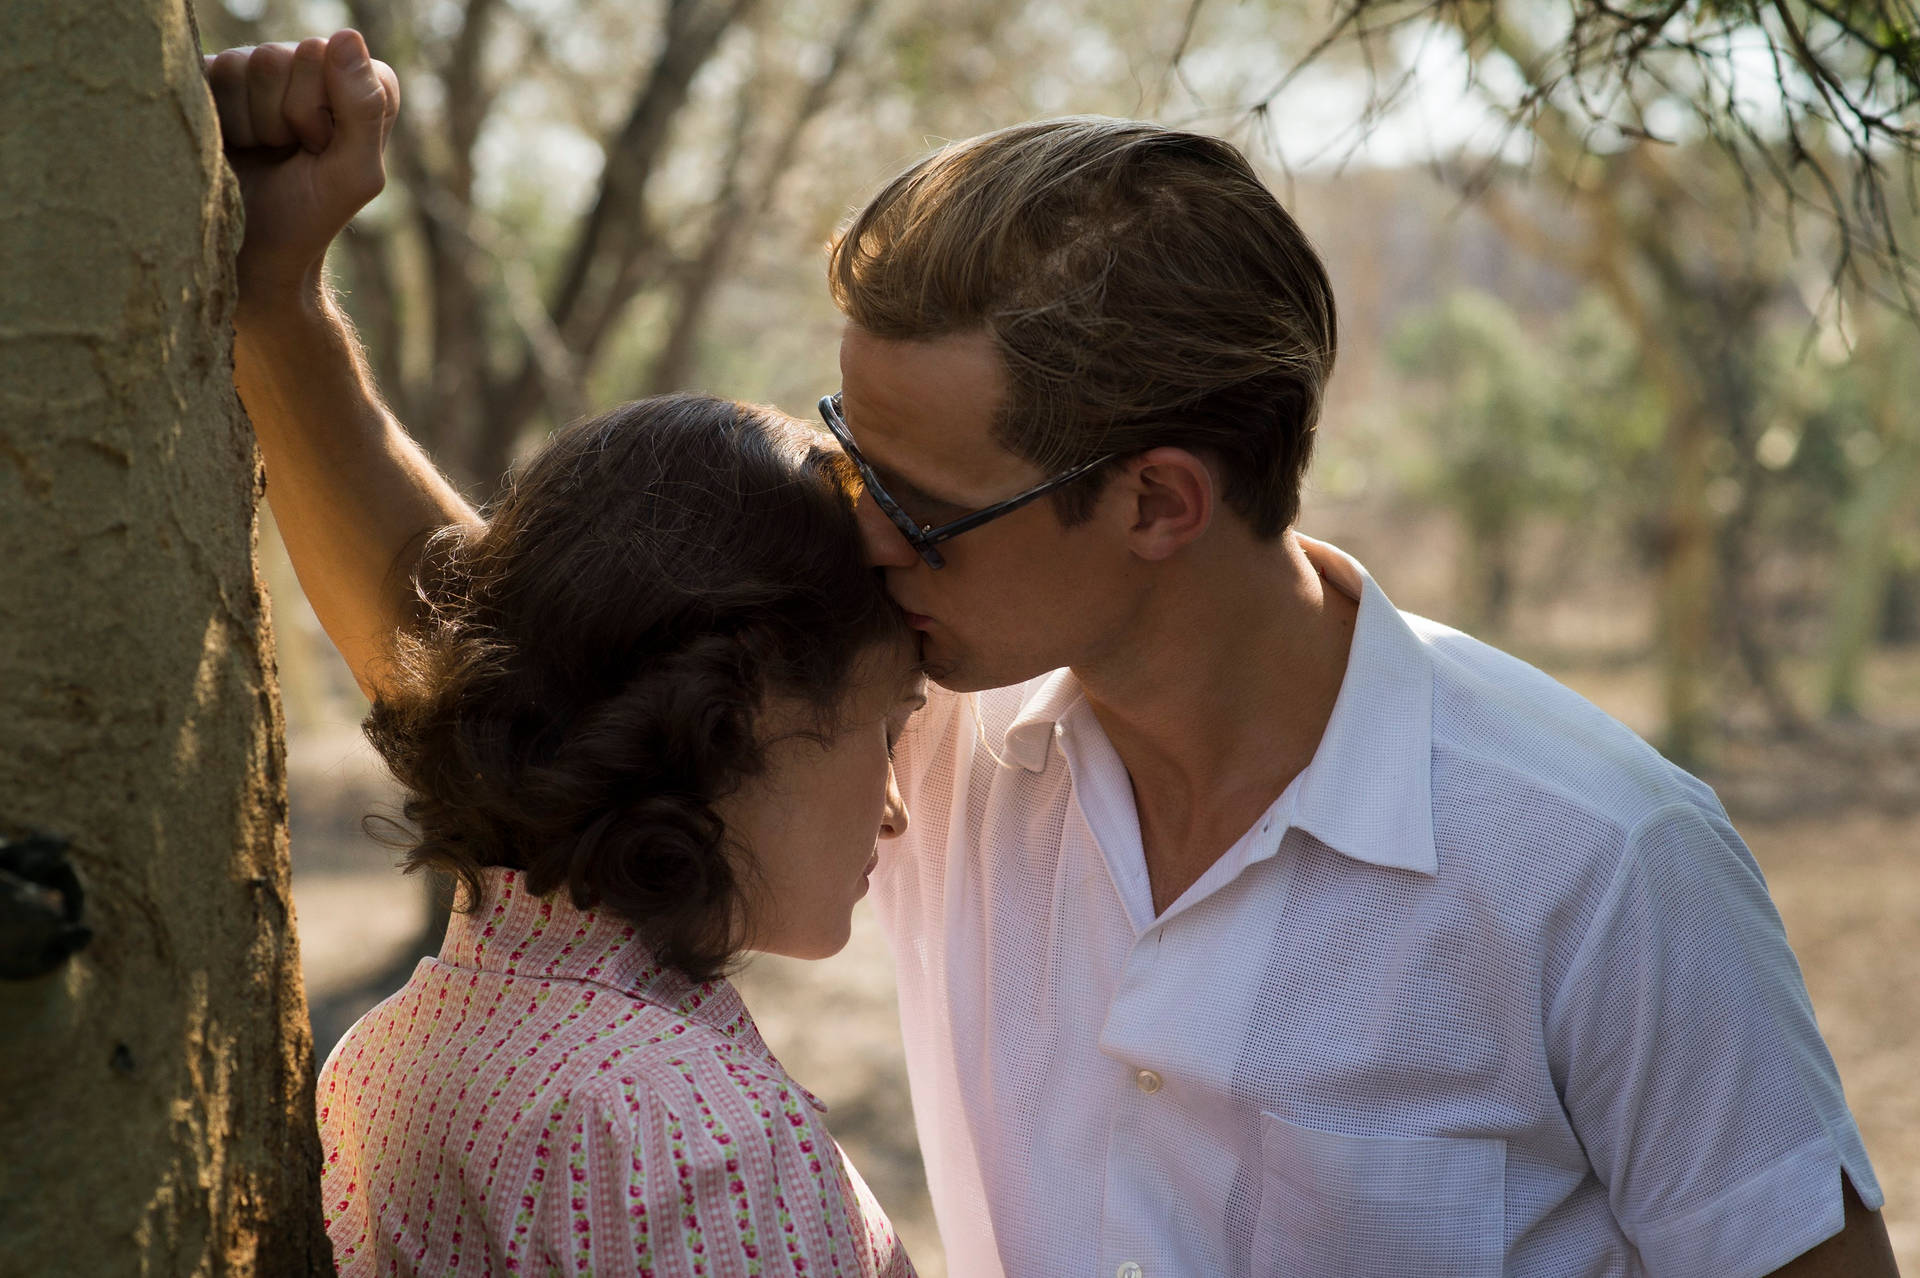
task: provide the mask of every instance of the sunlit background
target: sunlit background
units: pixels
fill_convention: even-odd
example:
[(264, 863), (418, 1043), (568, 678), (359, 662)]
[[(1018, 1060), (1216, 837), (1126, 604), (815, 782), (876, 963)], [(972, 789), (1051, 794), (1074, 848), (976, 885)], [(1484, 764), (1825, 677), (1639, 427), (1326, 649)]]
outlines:
[[(1767, 872), (1884, 1187), (1902, 1265), (1920, 1273), (1920, 1092), (1911, 1085), (1920, 1019), (1920, 532), (1920, 326), (1900, 308), (1901, 275), (1833, 213), (1859, 207), (1861, 161), (1839, 129), (1798, 126), (1759, 26), (1726, 25), (1713, 68), (1678, 57), (1627, 94), (1588, 74), (1542, 80), (1565, 15), (1550, 2), (1404, 9), (1295, 70), (1335, 21), (1322, 5), (1053, 0), (634, 3), (623, 0), (200, 1), (207, 49), (359, 26), (404, 84), (388, 190), (356, 223), (330, 263), (391, 404), (475, 501), (554, 424), (625, 398), (685, 387), (776, 404), (800, 417), (836, 382), (837, 319), (823, 287), (823, 246), (836, 224), (893, 172), (944, 139), (1070, 111), (1144, 116), (1225, 135), (1245, 147), (1324, 253), (1342, 306), (1342, 345), (1301, 527), (1353, 551), (1402, 607), (1463, 627), (1548, 669), (1714, 782)], [(261, 554), (273, 595), (289, 741), (296, 896), (318, 1051), (408, 972), (432, 925), (427, 896), (358, 825), (392, 797), (356, 734), (364, 704), (314, 622), (270, 527)], [(826, 963), (757, 962), (740, 984), (787, 1067), (833, 1105), (832, 1124), (898, 1223), (923, 1275), (944, 1274), (913, 1139), (884, 946), (864, 911), (849, 952)], [(1874, 226), (1906, 236), (1920, 227), (1909, 191), (1892, 181)], [(1745, 152), (1709, 136), (1748, 131)]]

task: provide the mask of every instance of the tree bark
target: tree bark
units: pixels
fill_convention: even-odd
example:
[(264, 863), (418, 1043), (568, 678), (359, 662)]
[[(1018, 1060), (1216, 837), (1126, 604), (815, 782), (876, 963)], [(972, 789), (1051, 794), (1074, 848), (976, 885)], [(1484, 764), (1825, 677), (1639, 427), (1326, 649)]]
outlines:
[[(7, 600), (0, 649), (0, 827), (15, 874), (0, 873), (0, 946), (11, 974), (0, 991), (0, 1270), (16, 1274), (319, 1275), (333, 1272), (320, 1216), (311, 1052), (289, 894), (283, 746), (270, 631), (253, 559), (260, 468), (231, 384), (229, 326), (241, 205), (226, 165), (183, 0), (10, 0), (0, 11), (0, 367), (0, 598)], [(56, 837), (86, 896), (78, 920), (91, 934), (78, 953), (29, 952), (30, 920), (79, 903), (70, 891), (29, 887), (19, 841), (36, 832)]]

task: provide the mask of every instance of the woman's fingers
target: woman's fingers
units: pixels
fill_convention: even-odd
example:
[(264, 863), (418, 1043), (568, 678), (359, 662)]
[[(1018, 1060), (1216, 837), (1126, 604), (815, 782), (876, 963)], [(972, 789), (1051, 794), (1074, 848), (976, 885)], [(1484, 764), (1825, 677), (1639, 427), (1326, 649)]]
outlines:
[(297, 140), (285, 117), (284, 107), (293, 60), (293, 47), (283, 44), (268, 44), (255, 47), (249, 53), (246, 69), (246, 83), (249, 116), (255, 145), (275, 148), (292, 146)]
[(328, 103), (325, 74), (327, 40), (311, 36), (294, 46), (282, 111), (283, 117), (295, 138), (306, 151), (316, 154), (324, 151), (331, 141), (334, 133), (333, 117)]

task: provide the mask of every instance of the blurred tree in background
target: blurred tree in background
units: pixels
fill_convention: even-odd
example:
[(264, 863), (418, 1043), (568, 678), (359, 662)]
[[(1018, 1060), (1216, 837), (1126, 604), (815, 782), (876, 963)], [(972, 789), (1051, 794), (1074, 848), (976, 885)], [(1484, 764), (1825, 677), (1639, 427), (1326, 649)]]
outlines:
[(1463, 288), (1432, 309), (1411, 314), (1392, 343), (1392, 358), (1407, 378), (1414, 437), (1425, 459), (1413, 491), (1454, 511), (1465, 533), (1468, 588), (1461, 606), (1462, 621), (1477, 632), (1497, 636), (1507, 632), (1513, 600), (1517, 554), (1530, 515), (1547, 514), (1569, 518), (1598, 493), (1597, 456), (1574, 432), (1581, 423), (1576, 404), (1562, 394), (1561, 364), (1572, 362), (1552, 341), (1541, 341), (1502, 300), (1477, 290)]
[[(1326, 29), (1252, 108), (1270, 110), (1290, 83), (1333, 50), (1356, 55), (1368, 78), (1367, 108), (1355, 117), (1360, 129), (1410, 89), (1433, 39), (1469, 58), (1471, 82), (1488, 93), (1509, 130), (1560, 132), (1570, 123), (1587, 149), (1602, 154), (1636, 142), (1707, 142), (1738, 173), (1747, 199), (1790, 217), (1803, 212), (1832, 227), (1829, 259), (1837, 276), (1892, 286), (1889, 294), (1912, 313), (1910, 213), (1920, 155), (1920, 9), (1905, 0), (1569, 0), (1334, 0)], [(1892, 279), (1871, 280), (1875, 268), (1892, 268)], [(1505, 60), (1489, 68), (1488, 54)]]
[[(1902, 318), (1862, 308), (1851, 359), (1820, 376), (1802, 377), (1796, 402), (1800, 441), (1813, 434), (1820, 438), (1838, 543), (1830, 609), (1824, 696), (1826, 713), (1835, 718), (1858, 717), (1864, 708), (1863, 667), (1869, 648), (1878, 640), (1913, 642), (1920, 637), (1915, 602), (1920, 571), (1920, 540), (1914, 537), (1914, 511), (1920, 504), (1920, 344)], [(1789, 434), (1780, 442), (1781, 453), (1797, 438)]]

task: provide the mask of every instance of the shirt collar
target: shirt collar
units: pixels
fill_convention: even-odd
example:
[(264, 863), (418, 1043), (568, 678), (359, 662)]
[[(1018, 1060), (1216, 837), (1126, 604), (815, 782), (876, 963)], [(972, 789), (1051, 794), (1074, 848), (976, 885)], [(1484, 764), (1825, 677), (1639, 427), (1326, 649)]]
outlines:
[(564, 888), (544, 897), (528, 892), (522, 872), (493, 866), (482, 870), (483, 900), (477, 909), (452, 914), (439, 958), (446, 963), (524, 978), (577, 980), (608, 986), (648, 1003), (669, 1009), (758, 1053), (771, 1056), (742, 1000), (727, 980), (697, 983), (656, 961), (631, 924), (609, 912), (580, 909), (572, 904)]
[(1062, 668), (1040, 678), (1025, 699), (1020, 710), (1007, 729), (1004, 737), (1003, 754), (1005, 761), (1034, 773), (1045, 770), (1051, 747), (1051, 737), (1057, 724), (1076, 706), (1084, 702), (1082, 689), (1070, 669)]
[[(1384, 867), (1437, 874), (1431, 802), (1432, 665), (1424, 644), (1358, 561), (1332, 545), (1296, 534), (1305, 554), (1331, 585), (1359, 601), (1355, 632), (1341, 689), (1319, 748), (1293, 788), (1291, 823), (1345, 856)], [(1055, 726), (1085, 698), (1071, 671), (1063, 668), (1037, 680), (1004, 734), (1004, 761), (1036, 773), (1045, 769)]]
[(1359, 562), (1329, 544), (1298, 537), (1308, 558), (1331, 585), (1359, 600), (1358, 616), (1340, 693), (1317, 752), (1299, 781), (1292, 823), (1345, 856), (1377, 865), (1435, 875), (1438, 871), (1433, 831), (1431, 787), (1433, 670), (1426, 646)]

